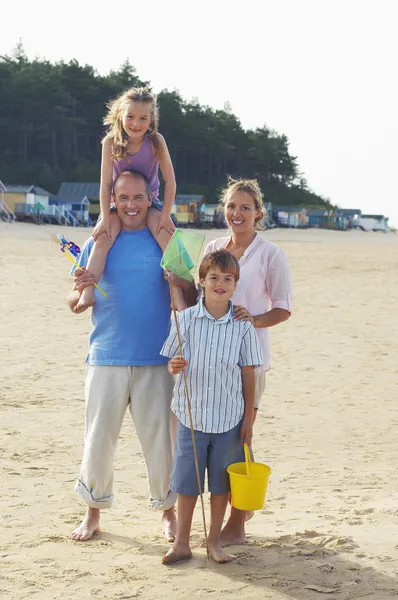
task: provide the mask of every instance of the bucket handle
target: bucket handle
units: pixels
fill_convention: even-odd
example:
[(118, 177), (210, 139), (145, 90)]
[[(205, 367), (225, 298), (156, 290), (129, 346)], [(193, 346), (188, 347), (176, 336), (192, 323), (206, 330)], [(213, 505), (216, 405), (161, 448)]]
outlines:
[(245, 441), (244, 446), (244, 450), (246, 469), (246, 474), (249, 478), (250, 476), (250, 464), (251, 460), (249, 447), (247, 443)]

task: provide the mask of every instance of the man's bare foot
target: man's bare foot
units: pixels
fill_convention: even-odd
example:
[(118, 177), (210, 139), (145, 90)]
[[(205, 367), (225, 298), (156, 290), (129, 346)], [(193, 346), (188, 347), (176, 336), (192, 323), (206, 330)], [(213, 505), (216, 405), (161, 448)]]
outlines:
[(163, 530), (164, 535), (167, 541), (171, 543), (175, 541), (175, 538), (177, 530), (177, 523), (174, 506), (173, 507), (163, 512), (162, 519), (161, 519)]
[(78, 541), (86, 541), (90, 540), (95, 533), (99, 533), (100, 529), (99, 525), (100, 515), (100, 510), (93, 508), (89, 508), (87, 513), (82, 522), (70, 535), (71, 539)]
[(175, 541), (173, 545), (169, 550), (162, 558), (162, 564), (169, 565), (174, 564), (181, 561), (188, 560), (192, 558), (192, 553), (189, 544), (177, 544)]
[(236, 528), (232, 527), (227, 523), (221, 532), (220, 537), (220, 543), (222, 547), (226, 546), (235, 545), (240, 545), (245, 544), (246, 540), (245, 532), (243, 527), (241, 528)]
[(222, 549), (221, 544), (219, 540), (216, 541), (208, 540), (208, 546), (209, 552), (211, 556), (216, 562), (220, 564), (230, 562), (236, 558), (236, 556), (227, 553)]
[(77, 304), (73, 310), (74, 313), (79, 314), (86, 310), (90, 307), (94, 305), (95, 301), (94, 296), (94, 286), (89, 286), (82, 291), (80, 298)]

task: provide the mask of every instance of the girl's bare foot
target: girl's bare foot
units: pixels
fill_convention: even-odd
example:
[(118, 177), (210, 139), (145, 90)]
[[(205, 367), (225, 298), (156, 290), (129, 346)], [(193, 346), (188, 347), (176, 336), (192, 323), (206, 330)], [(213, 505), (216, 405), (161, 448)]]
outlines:
[(163, 556), (162, 561), (163, 564), (168, 565), (174, 564), (181, 561), (188, 560), (192, 558), (192, 553), (189, 544), (180, 544), (174, 541), (174, 543), (167, 553)]
[(163, 530), (164, 535), (167, 541), (170, 543), (174, 542), (177, 530), (177, 521), (174, 507), (173, 507), (163, 512), (162, 519), (161, 519)]
[(208, 546), (209, 552), (211, 556), (216, 562), (221, 564), (225, 563), (230, 562), (236, 558), (236, 556), (226, 553), (221, 546), (221, 542), (218, 540), (216, 541), (208, 540)]
[(72, 540), (79, 541), (86, 541), (90, 540), (95, 533), (99, 533), (100, 529), (99, 525), (100, 515), (100, 510), (93, 508), (89, 508), (86, 515), (83, 520), (81, 524), (72, 532), (70, 536)]
[(77, 314), (82, 313), (90, 307), (94, 305), (95, 301), (94, 296), (94, 286), (90, 286), (85, 288), (82, 292), (79, 300), (76, 306), (73, 311)]

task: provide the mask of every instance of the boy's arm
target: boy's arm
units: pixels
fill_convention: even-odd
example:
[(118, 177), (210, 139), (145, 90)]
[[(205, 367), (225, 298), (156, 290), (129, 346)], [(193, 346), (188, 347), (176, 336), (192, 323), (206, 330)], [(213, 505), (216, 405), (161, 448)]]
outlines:
[(244, 411), (244, 416), (241, 431), (241, 439), (249, 445), (252, 443), (253, 431), (254, 410), (255, 392), (255, 374), (253, 366), (241, 366), (242, 386), (245, 410)]

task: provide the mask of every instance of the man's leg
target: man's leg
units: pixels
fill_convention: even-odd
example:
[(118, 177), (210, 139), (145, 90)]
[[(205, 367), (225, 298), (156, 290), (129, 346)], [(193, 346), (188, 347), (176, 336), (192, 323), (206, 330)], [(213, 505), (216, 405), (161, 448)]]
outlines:
[(113, 461), (123, 419), (128, 404), (129, 394), (129, 385), (131, 368), (122, 366), (88, 366), (86, 376), (85, 395), (86, 399), (85, 420), (85, 437), (83, 457), (79, 479), (76, 484), (75, 489), (82, 497), (88, 505), (87, 513), (80, 526), (73, 531), (71, 538), (77, 541), (86, 541), (91, 538), (94, 533), (99, 531), (100, 509), (110, 507), (113, 499)]
[(169, 490), (170, 475), (173, 459), (173, 449), (175, 436), (176, 420), (170, 408), (174, 383), (173, 377), (168, 373), (166, 365), (133, 367), (132, 372), (130, 410), (140, 442), (146, 464), (151, 503), (154, 508), (163, 511), (162, 521), (166, 538), (170, 541), (174, 541), (176, 530), (176, 521), (174, 507), (177, 495)]

